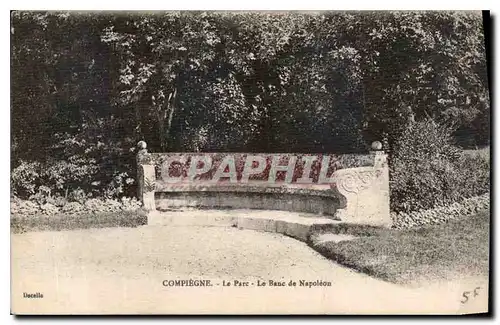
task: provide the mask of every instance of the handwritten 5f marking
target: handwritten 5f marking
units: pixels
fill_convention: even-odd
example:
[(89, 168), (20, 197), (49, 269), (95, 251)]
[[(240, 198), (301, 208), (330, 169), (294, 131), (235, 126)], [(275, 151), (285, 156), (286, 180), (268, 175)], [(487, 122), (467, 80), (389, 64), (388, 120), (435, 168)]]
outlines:
[(469, 291), (464, 291), (462, 296), (466, 299), (461, 300), (461, 303), (464, 304), (468, 302), (469, 301), (469, 297), (471, 293), (473, 294), (472, 298), (474, 298), (479, 295), (479, 290), (482, 288), (480, 287), (476, 287), (473, 292)]

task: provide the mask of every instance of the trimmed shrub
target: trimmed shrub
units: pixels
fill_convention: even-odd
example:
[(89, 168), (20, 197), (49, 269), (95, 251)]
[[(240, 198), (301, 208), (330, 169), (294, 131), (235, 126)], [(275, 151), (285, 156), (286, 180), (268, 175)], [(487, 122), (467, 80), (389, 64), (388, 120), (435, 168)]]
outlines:
[(41, 170), (41, 164), (38, 162), (29, 162), (21, 160), (18, 166), (11, 171), (11, 191), (13, 195), (17, 196), (28, 197), (35, 194), (39, 185), (40, 176)]
[(423, 210), (454, 203), (470, 197), (481, 195), (489, 191), (489, 160), (483, 156), (463, 154), (461, 150), (454, 145), (452, 135), (452, 128), (441, 125), (430, 119), (412, 123), (395, 144), (390, 162), (391, 176), (391, 210), (397, 213)]
[(97, 119), (93, 124), (85, 124), (81, 126), (80, 133), (72, 134), (65, 132), (55, 133), (52, 137), (53, 142), (47, 152), (47, 157), (31, 162), (20, 160), (13, 163), (11, 174), (11, 188), (12, 194), (23, 199), (31, 199), (41, 202), (53, 197), (60, 196), (67, 200), (81, 203), (92, 197), (118, 198), (118, 197), (134, 195), (136, 191), (135, 176), (135, 154), (129, 149), (135, 146), (131, 139), (117, 140), (106, 134), (107, 130), (117, 126), (114, 120)]

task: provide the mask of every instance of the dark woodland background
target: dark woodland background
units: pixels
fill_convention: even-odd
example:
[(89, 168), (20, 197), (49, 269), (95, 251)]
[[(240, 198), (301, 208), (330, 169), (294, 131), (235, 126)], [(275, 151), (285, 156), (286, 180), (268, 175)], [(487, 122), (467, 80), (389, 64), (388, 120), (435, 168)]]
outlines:
[(20, 198), (61, 197), (69, 201), (92, 197), (135, 196), (135, 144), (145, 139), (151, 152), (217, 151), (264, 152), (339, 153), (365, 152), (373, 140), (381, 140), (390, 154), (391, 174), (391, 206), (394, 211), (414, 211), (489, 192), (489, 156), (464, 154), (464, 150), (488, 146), (490, 137), (490, 107), (482, 14), (466, 12), (410, 12), (232, 13), (210, 12), (116, 13), (11, 12), (11, 115), (12, 119), (11, 178), (12, 195)]

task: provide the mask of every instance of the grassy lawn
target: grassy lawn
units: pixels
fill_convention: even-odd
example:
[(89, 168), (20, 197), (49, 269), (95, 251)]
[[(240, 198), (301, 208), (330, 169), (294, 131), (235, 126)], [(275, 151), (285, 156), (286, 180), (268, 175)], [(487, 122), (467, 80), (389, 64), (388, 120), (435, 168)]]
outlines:
[(443, 224), (407, 230), (384, 229), (360, 226), (350, 227), (346, 226), (340, 229), (317, 229), (316, 233), (332, 232), (355, 235), (362, 237), (349, 241), (320, 243), (312, 241), (310, 245), (323, 255), (339, 263), (368, 274), (391, 282), (410, 285), (466, 276), (488, 276), (489, 264), (489, 224), (490, 216), (489, 211), (484, 211), (475, 215)]
[(46, 216), (22, 217), (11, 216), (11, 231), (15, 233), (20, 233), (28, 231), (61, 230), (83, 229), (90, 228), (121, 227), (135, 227), (147, 224), (147, 215), (141, 210), (135, 211), (122, 211), (105, 213), (93, 214), (68, 215)]

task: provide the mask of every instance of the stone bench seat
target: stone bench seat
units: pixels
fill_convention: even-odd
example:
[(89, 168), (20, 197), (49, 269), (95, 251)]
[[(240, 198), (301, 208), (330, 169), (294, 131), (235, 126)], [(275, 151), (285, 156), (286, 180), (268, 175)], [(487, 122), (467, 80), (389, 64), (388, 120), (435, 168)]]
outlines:
[(292, 194), (316, 196), (331, 197), (336, 195), (332, 189), (334, 185), (324, 184), (294, 184), (272, 183), (264, 181), (248, 183), (216, 183), (216, 184), (208, 182), (192, 183), (184, 183), (170, 184), (157, 180), (155, 184), (155, 192), (230, 192), (260, 193), (279, 194)]
[(175, 226), (199, 226), (222, 227), (233, 227), (274, 233), (278, 233), (289, 236), (302, 241), (307, 242), (314, 227), (319, 226), (328, 225), (332, 226), (341, 224), (341, 222), (334, 220), (301, 213), (263, 210), (240, 210), (236, 209), (228, 211), (226, 210), (187, 210), (170, 212), (154, 211), (148, 215), (148, 226), (160, 226), (164, 225)]

